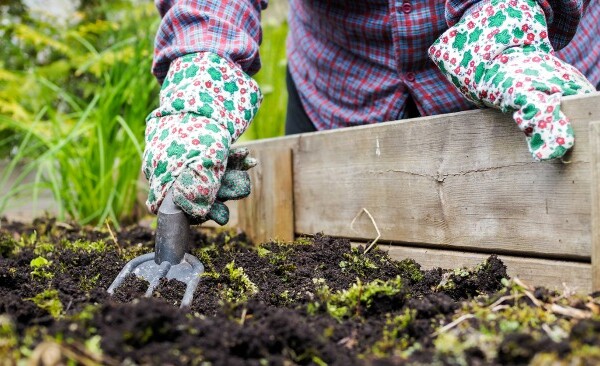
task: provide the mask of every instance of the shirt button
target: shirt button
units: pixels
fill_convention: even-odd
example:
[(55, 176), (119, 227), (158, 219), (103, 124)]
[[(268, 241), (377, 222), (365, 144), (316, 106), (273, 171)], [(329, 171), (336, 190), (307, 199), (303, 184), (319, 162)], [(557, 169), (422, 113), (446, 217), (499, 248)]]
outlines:
[(405, 74), (405, 77), (406, 81), (410, 82), (414, 82), (415, 80), (415, 73), (413, 72), (409, 72)]
[(408, 2), (404, 2), (401, 7), (402, 12), (406, 13), (407, 14), (411, 12), (412, 8), (411, 4)]

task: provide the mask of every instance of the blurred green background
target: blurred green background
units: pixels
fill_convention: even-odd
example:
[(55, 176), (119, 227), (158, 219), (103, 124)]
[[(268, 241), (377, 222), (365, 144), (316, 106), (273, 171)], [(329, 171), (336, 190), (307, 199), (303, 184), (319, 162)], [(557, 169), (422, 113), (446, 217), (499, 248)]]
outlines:
[[(61, 6), (42, 1), (0, 1), (0, 215), (8, 206), (24, 200), (28, 203), (49, 192), (55, 204), (52, 211), (60, 219), (71, 218), (85, 224), (102, 225), (109, 220), (116, 225), (134, 222), (147, 211), (140, 205), (146, 188), (139, 178), (144, 139), (145, 116), (157, 106), (159, 86), (150, 72), (154, 36), (160, 20), (152, 2), (135, 0), (85, 1), (53, 0)], [(249, 140), (283, 135), (287, 95), (285, 84), (285, 40), (287, 32), (285, 1), (271, 1), (271, 8), (263, 14), (263, 43), (260, 51), (263, 67), (255, 77), (265, 96), (262, 108), (242, 139)], [(57, 17), (51, 13), (69, 15), (65, 17)]]

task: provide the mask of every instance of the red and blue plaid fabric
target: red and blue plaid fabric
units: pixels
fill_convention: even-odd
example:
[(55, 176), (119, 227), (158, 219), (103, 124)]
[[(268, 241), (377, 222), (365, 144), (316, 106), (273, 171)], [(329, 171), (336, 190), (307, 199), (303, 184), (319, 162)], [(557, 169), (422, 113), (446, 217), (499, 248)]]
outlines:
[(563, 49), (557, 52), (557, 56), (567, 62), (573, 65), (585, 75), (598, 90), (600, 90), (600, 0), (592, 0), (585, 13), (574, 37), (570, 43)]
[[(288, 48), (288, 65), (306, 112), (318, 129), (328, 129), (400, 119), (404, 117), (404, 106), (408, 97), (412, 96), (421, 114), (428, 115), (452, 112), (474, 108), (440, 72), (427, 55), (427, 49), (449, 26), (457, 21), (472, 6), (479, 6), (480, 0), (457, 1), (421, 0), (290, 0)], [(172, 60), (187, 53), (209, 51), (216, 53), (236, 63), (249, 74), (255, 73), (260, 66), (258, 49), (261, 40), (260, 21), (260, 10), (266, 8), (266, 0), (221, 1), (217, 0), (155, 0), (163, 19), (156, 39), (154, 73), (161, 82)], [(560, 56), (582, 68), (594, 84), (600, 81), (598, 62), (598, 24), (600, 20), (598, 0), (593, 0), (584, 19), (577, 43), (562, 52)], [(556, 47), (564, 46), (575, 34), (586, 0), (538, 0), (547, 15), (551, 39)]]

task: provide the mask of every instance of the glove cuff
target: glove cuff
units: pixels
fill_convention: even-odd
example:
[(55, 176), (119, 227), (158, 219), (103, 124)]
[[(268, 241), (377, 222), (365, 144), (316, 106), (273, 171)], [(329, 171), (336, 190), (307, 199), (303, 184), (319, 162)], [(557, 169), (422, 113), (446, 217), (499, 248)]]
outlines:
[(257, 112), (262, 100), (262, 95), (258, 85), (250, 76), (245, 73), (235, 64), (213, 53), (205, 52), (184, 55), (172, 62), (160, 92), (160, 107), (151, 113), (146, 120), (173, 115), (189, 114), (211, 119), (220, 123), (227, 129), (231, 137), (231, 143), (235, 142), (247, 128)]
[(539, 4), (533, 0), (492, 0), (485, 2), (467, 14), (454, 26), (449, 29), (436, 40), (429, 50), (429, 56), (438, 66), (442, 72), (468, 99), (481, 106), (482, 104), (493, 105), (494, 101), (487, 102), (488, 96), (478, 88), (481, 83), (490, 81), (484, 79), (484, 75), (490, 64), (498, 58), (501, 63), (506, 63), (512, 48), (520, 47), (525, 54), (536, 52), (553, 54), (553, 48), (549, 41), (545, 16)]

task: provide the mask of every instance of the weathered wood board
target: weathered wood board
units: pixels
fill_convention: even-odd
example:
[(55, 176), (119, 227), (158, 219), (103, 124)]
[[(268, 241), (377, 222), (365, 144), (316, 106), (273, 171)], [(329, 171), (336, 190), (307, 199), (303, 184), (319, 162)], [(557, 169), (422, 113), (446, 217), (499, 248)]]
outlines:
[(591, 172), (592, 176), (591, 191), (591, 221), (592, 249), (591, 257), (592, 263), (592, 287), (596, 290), (600, 290), (600, 120), (590, 122), (590, 133), (589, 138), (591, 150)]
[(292, 150), (272, 148), (262, 150), (254, 156), (262, 163), (250, 171), (251, 179), (254, 183), (251, 195), (245, 199), (238, 202), (238, 211), (237, 215), (238, 225), (246, 229), (246, 234), (256, 242), (261, 243), (272, 239), (290, 241), (294, 239), (293, 201), (292, 174)]
[(564, 100), (563, 109), (572, 122), (577, 138), (576, 146), (567, 164), (558, 161), (539, 163), (533, 161), (527, 149), (524, 137), (510, 117), (491, 110), (466, 112), (307, 135), (300, 137), (298, 150), (294, 154), (294, 191), (296, 232), (304, 235), (322, 231), (330, 235), (368, 240), (375, 237), (374, 225), (364, 214), (357, 220), (352, 231), (349, 224), (364, 207), (372, 214), (384, 240), (434, 245), (440, 248), (467, 249), (481, 252), (513, 254), (517, 253), (548, 258), (589, 259), (591, 254), (591, 164), (588, 137), (590, 120), (600, 120), (600, 97), (596, 95)]
[[(296, 235), (322, 233), (363, 241), (373, 240), (381, 232), (380, 240), (405, 246), (393, 246), (395, 255), (412, 255), (420, 262), (443, 267), (452, 267), (475, 264), (491, 253), (501, 254), (511, 273), (535, 284), (559, 288), (564, 281), (568, 287), (586, 291), (600, 287), (600, 136), (591, 123), (600, 120), (600, 94), (564, 98), (562, 108), (571, 121), (576, 135), (576, 147), (563, 160), (540, 163), (533, 161), (527, 149), (524, 136), (509, 116), (490, 110), (481, 110), (301, 135), (246, 144), (255, 154), (283, 143), (293, 151), (293, 226)], [(364, 208), (374, 217), (374, 223), (363, 213), (350, 228), (351, 222)], [(266, 205), (255, 200), (252, 204)]]
[(297, 138), (282, 138), (268, 141), (255, 142), (244, 145), (251, 149), (253, 157), (259, 161), (258, 165), (249, 171), (252, 184), (252, 193), (246, 199), (227, 203), (232, 215), (229, 226), (242, 228), (253, 241), (260, 243), (272, 240), (292, 241), (295, 235), (294, 221), (292, 151), (296, 146)]

